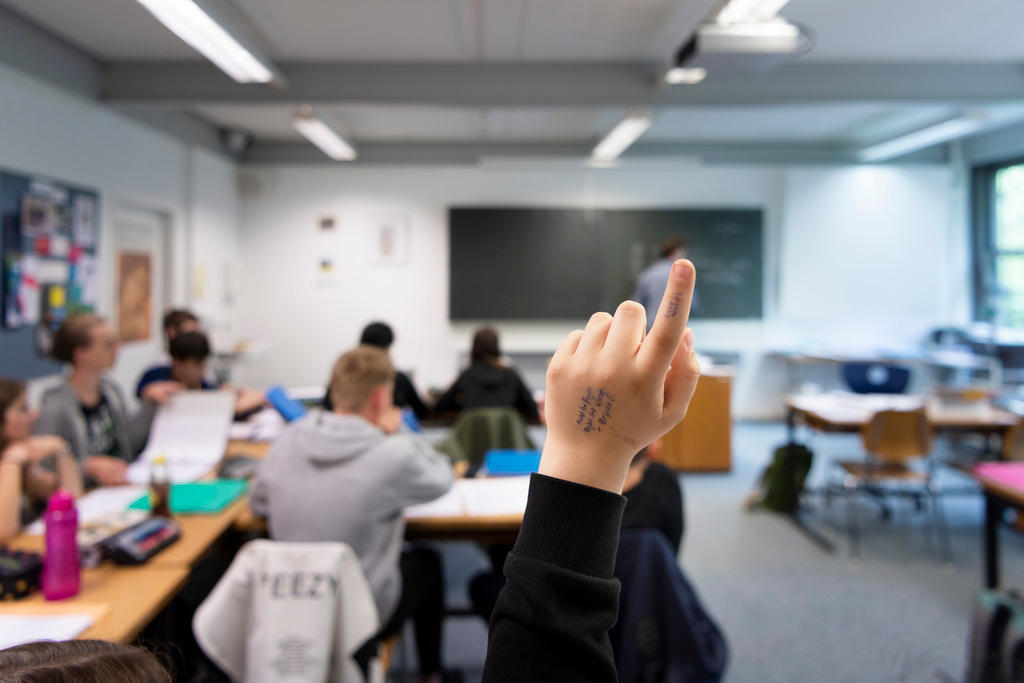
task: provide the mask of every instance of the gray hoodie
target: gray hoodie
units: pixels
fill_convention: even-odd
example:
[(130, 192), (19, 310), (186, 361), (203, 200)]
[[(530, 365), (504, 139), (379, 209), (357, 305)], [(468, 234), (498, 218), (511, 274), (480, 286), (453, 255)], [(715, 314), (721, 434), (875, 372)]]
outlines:
[(453, 477), (450, 461), (421, 437), (406, 431), (390, 436), (359, 416), (337, 414), (317, 409), (290, 425), (271, 448), (254, 481), (250, 503), (254, 513), (268, 517), (271, 539), (290, 542), (331, 541), (347, 543), (355, 552), (370, 585), (383, 623), (388, 620), (397, 606), (401, 590), (399, 559), (404, 533), (403, 508), (440, 497), (452, 487)]

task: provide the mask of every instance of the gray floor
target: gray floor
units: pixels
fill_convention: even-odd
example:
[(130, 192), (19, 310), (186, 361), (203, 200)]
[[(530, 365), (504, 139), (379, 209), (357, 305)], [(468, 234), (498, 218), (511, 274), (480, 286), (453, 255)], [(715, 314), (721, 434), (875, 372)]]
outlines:
[[(845, 505), (834, 505), (827, 511), (815, 500), (805, 517), (837, 546), (836, 554), (827, 554), (809, 541), (785, 519), (769, 513), (743, 511), (740, 504), (775, 446), (785, 440), (784, 428), (778, 424), (739, 424), (734, 429), (734, 468), (726, 475), (691, 475), (684, 478), (687, 525), (681, 564), (728, 638), (731, 652), (727, 682), (817, 682), (949, 681), (962, 679), (971, 601), (981, 582), (981, 498), (975, 493), (944, 498), (944, 507), (951, 530), (955, 567), (942, 567), (927, 516), (915, 513), (910, 503), (896, 503), (894, 518), (885, 523), (870, 502), (859, 507), (863, 541), (860, 561), (850, 559), (845, 531)], [(464, 671), (468, 682), (479, 680), (486, 644), (486, 626), (476, 618), (452, 618), (446, 625), (445, 662)], [(487, 564), (483, 555), (470, 544), (452, 544), (444, 548), (450, 605), (464, 604), (466, 579)], [(832, 458), (855, 456), (860, 452), (856, 437), (819, 434), (808, 442), (817, 454), (811, 484), (824, 481)], [(1024, 539), (1010, 531), (1002, 534), (1004, 584), (1024, 587)], [(969, 480), (946, 470), (940, 481), (949, 488), (970, 488)], [(936, 448), (946, 453), (959, 451), (964, 446), (940, 442)]]

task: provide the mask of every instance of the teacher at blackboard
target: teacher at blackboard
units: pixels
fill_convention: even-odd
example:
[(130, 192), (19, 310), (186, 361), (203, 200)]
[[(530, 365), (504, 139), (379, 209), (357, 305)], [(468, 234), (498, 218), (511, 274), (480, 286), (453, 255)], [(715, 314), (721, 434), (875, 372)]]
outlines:
[[(640, 273), (632, 299), (644, 306), (647, 314), (647, 331), (649, 332), (654, 322), (662, 298), (666, 289), (672, 265), (676, 259), (686, 258), (688, 242), (684, 237), (675, 237), (667, 240), (661, 245), (660, 258)], [(698, 292), (694, 290), (690, 311), (692, 315), (700, 311)]]

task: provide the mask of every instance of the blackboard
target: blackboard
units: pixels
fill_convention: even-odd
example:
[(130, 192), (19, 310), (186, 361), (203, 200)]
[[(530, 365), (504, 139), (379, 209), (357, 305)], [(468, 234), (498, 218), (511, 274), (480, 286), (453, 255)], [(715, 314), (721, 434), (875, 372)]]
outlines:
[(715, 319), (757, 319), (763, 315), (763, 212), (758, 209), (558, 209), (453, 207), (449, 210), (450, 280), (449, 314), (452, 320), (528, 320), (585, 318), (597, 310), (613, 311), (619, 302), (632, 296), (638, 274), (657, 259), (660, 246), (667, 238), (684, 236), (690, 244), (688, 256), (697, 266), (700, 307), (692, 317)]
[[(49, 335), (67, 315), (94, 310), (98, 296), (99, 196), (94, 191), (45, 178), (0, 171), (0, 376), (29, 379), (59, 372), (60, 365), (47, 357)], [(32, 297), (25, 296), (24, 282), (31, 282)]]

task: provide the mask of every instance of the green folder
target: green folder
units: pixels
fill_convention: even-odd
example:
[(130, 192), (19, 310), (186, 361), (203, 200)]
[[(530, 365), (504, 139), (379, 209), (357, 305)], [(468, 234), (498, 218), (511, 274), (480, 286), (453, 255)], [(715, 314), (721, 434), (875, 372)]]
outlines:
[[(248, 485), (245, 480), (214, 480), (200, 482), (171, 485), (170, 496), (170, 506), (172, 514), (215, 514), (245, 493)], [(151, 507), (150, 495), (146, 494), (130, 504), (129, 509), (149, 511)]]

